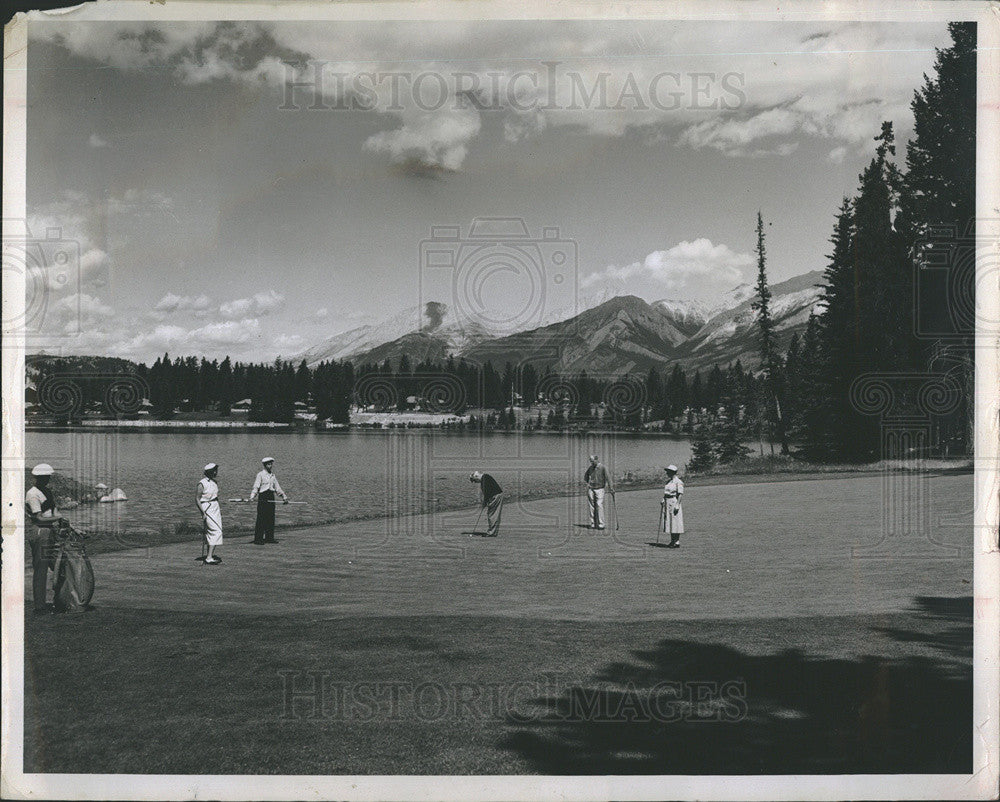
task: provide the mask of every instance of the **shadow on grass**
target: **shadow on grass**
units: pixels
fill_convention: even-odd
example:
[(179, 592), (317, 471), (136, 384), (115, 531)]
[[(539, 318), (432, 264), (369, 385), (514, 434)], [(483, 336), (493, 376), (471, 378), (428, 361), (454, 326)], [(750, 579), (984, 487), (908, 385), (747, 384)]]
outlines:
[(901, 642), (918, 641), (941, 653), (941, 659), (913, 656), (897, 661), (864, 656), (860, 659), (814, 659), (795, 648), (764, 656), (743, 653), (726, 645), (664, 639), (648, 650), (634, 651), (632, 662), (611, 663), (592, 679), (554, 696), (534, 699), (516, 720), (510, 718), (503, 746), (528, 760), (535, 770), (548, 774), (686, 774), (969, 773), (972, 768), (972, 599), (920, 598), (916, 599), (917, 617), (938, 633), (880, 630)]

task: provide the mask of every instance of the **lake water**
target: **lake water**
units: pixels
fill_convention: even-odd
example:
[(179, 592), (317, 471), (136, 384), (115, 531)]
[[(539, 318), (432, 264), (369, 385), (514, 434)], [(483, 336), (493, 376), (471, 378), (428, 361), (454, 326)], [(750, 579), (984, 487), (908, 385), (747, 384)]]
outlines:
[(320, 433), (178, 432), (163, 433), (109, 432), (26, 433), (29, 464), (45, 460), (60, 472), (91, 486), (99, 482), (122, 488), (130, 499), (124, 503), (83, 505), (67, 514), (79, 526), (110, 531), (125, 531), (200, 522), (194, 494), (205, 463), (220, 464), (219, 483), (226, 531), (241, 531), (253, 527), (255, 505), (226, 503), (225, 499), (248, 496), (263, 456), (275, 457), (275, 473), (289, 497), (309, 504), (278, 506), (278, 526), (317, 524), (362, 517), (393, 516), (472, 506), (478, 502), (478, 489), (467, 477), (476, 468), (494, 475), (510, 499), (583, 492), (582, 478), (590, 453), (599, 453), (620, 487), (630, 484), (622, 476), (630, 471), (632, 483), (650, 483), (662, 479), (662, 467), (673, 462), (682, 467), (692, 453), (688, 439), (619, 433), (581, 434), (517, 433), (468, 434), (424, 429), (383, 432)]

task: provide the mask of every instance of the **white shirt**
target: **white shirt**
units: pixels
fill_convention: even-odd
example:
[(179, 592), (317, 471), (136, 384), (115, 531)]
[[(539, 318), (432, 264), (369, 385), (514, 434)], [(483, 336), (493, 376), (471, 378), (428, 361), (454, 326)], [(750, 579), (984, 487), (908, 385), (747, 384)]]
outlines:
[(684, 491), (684, 485), (681, 479), (676, 476), (664, 485), (664, 496), (668, 498), (679, 498)]
[(218, 485), (214, 480), (204, 477), (199, 481), (198, 490), (198, 505), (203, 508), (208, 504), (218, 499)]
[(46, 496), (37, 486), (33, 486), (25, 493), (25, 504), (29, 513), (36, 515), (42, 512), (43, 506), (46, 502)]
[(263, 468), (257, 475), (255, 481), (250, 497), (251, 501), (256, 499), (259, 493), (263, 491), (272, 491), (284, 498), (287, 496), (280, 486), (276, 476), (273, 472), (269, 472)]

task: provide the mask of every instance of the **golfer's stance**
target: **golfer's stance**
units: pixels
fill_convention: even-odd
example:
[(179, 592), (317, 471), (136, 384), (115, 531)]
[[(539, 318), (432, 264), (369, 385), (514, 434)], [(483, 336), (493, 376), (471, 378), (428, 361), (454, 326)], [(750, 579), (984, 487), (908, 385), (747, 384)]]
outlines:
[(587, 527), (601, 530), (605, 530), (604, 507), (604, 499), (606, 491), (613, 495), (615, 491), (611, 485), (610, 479), (605, 466), (601, 463), (598, 455), (591, 455), (590, 464), (584, 476), (584, 480), (588, 487), (587, 494), (591, 515), (591, 521)]
[(503, 490), (492, 476), (476, 470), (470, 476), (470, 482), (479, 483), (481, 488), (482, 506), (486, 509), (488, 526), (487, 536), (496, 537), (499, 531), (503, 501)]
[(683, 515), (680, 501), (684, 491), (683, 481), (677, 476), (677, 466), (669, 465), (664, 469), (667, 475), (667, 479), (664, 488), (664, 497), (661, 503), (662, 509), (663, 533), (670, 533), (671, 539), (667, 547), (672, 548), (679, 548), (679, 536), (684, 532)]
[(209, 463), (204, 468), (204, 477), (199, 482), (197, 490), (197, 503), (204, 520), (204, 538), (208, 548), (204, 563), (208, 565), (218, 565), (222, 560), (214, 555), (215, 548), (222, 544), (223, 539), (221, 511), (218, 499), (218, 486), (215, 480), (218, 473), (218, 466), (214, 463)]
[(275, 543), (279, 542), (274, 538), (275, 522), (275, 495), (280, 495), (284, 504), (288, 504), (288, 497), (282, 489), (273, 471), (274, 457), (266, 457), (261, 460), (263, 468), (257, 475), (249, 498), (251, 502), (258, 500), (253, 544)]

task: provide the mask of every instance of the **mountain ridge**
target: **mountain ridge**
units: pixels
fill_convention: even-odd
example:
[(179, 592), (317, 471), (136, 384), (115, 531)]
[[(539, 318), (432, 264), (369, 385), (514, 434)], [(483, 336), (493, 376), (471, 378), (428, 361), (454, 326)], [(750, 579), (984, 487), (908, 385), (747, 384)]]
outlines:
[[(447, 304), (433, 302), (410, 308), (374, 326), (361, 327), (333, 336), (303, 353), (307, 363), (314, 364), (327, 359), (349, 359), (357, 363), (396, 363), (405, 355), (412, 365), (425, 360), (441, 361), (451, 355), (475, 362), (528, 362), (562, 372), (623, 373), (678, 363), (686, 369), (728, 363), (740, 359), (749, 366), (757, 362), (753, 304), (756, 294), (752, 285), (741, 283), (713, 303), (667, 299), (648, 302), (631, 294), (619, 294), (601, 301), (601, 292), (586, 297), (592, 305), (565, 319), (557, 320), (526, 330), (502, 335), (475, 322), (459, 321)], [(803, 331), (809, 315), (820, 299), (822, 272), (814, 271), (771, 285), (771, 307), (778, 347), (784, 349), (794, 334)]]

